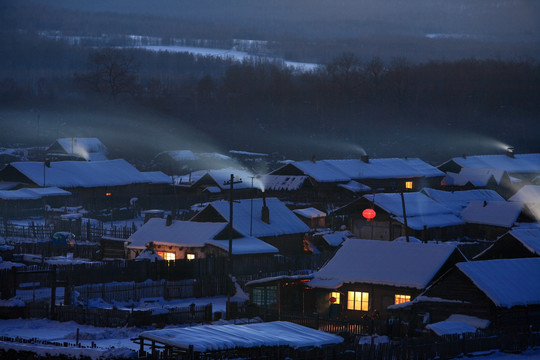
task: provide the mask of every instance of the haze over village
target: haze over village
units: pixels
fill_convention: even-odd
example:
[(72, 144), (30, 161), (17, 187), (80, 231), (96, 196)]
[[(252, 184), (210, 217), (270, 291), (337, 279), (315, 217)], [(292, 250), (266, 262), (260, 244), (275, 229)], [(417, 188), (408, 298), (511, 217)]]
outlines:
[(0, 355), (0, 359), (318, 359), (409, 360), (476, 358), (491, 360), (526, 360), (540, 358), (540, 63), (540, 5), (533, 0), (291, 1), (203, 0), (113, 1), (9, 0), (0, 4)]

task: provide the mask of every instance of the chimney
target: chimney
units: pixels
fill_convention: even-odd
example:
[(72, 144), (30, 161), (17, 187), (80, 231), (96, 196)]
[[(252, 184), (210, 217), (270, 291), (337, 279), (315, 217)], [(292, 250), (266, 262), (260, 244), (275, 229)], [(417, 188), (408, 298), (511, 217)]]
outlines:
[(166, 226), (171, 226), (172, 224), (172, 217), (171, 215), (167, 215), (166, 220)]
[(511, 158), (514, 158), (514, 148), (512, 147), (508, 147), (506, 151), (506, 155)]
[(369, 155), (365, 154), (366, 155), (361, 155), (360, 159), (362, 159), (360, 160), (366, 163), (369, 163)]
[(261, 220), (266, 223), (268, 224), (270, 223), (269, 214), (269, 209), (266, 204), (266, 201), (265, 194), (263, 191), (263, 205), (261, 211)]
[(316, 159), (315, 155), (312, 155), (311, 161), (314, 163), (316, 163)]
[(487, 206), (487, 202), (485, 199), (483, 202), (483, 207), (486, 207)]

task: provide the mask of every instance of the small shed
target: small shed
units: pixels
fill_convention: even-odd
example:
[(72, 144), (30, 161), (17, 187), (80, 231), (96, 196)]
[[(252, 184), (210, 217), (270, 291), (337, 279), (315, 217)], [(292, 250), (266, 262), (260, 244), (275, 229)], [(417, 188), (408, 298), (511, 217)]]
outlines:
[(326, 213), (310, 206), (309, 208), (295, 209), (292, 211), (305, 223), (312, 228), (321, 228), (326, 226)]
[(192, 359), (197, 358), (263, 358), (298, 358), (299, 356), (303, 359), (340, 359), (340, 344), (344, 341), (342, 337), (288, 322), (277, 321), (265, 323), (256, 323), (241, 325), (206, 325), (190, 327), (165, 329), (142, 332), (134, 342), (140, 344), (140, 355), (142, 356), (145, 348), (151, 350), (152, 356), (157, 358), (160, 351), (165, 358), (179, 357)]

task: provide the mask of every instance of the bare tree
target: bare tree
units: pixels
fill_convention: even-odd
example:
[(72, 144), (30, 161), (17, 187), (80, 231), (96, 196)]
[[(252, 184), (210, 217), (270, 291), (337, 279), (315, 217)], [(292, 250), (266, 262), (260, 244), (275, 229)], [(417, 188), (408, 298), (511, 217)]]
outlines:
[(116, 102), (120, 94), (129, 94), (133, 95), (137, 86), (136, 85), (137, 68), (133, 55), (128, 55), (123, 51), (110, 48), (106, 48), (95, 52), (90, 55), (88, 63), (89, 72), (81, 75), (77, 75), (78, 79), (84, 81), (91, 89)]

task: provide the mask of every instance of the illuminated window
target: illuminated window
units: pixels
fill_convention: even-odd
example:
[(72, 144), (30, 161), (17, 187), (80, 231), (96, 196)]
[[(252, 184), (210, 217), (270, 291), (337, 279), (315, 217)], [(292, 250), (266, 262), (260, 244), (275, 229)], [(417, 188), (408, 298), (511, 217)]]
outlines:
[(265, 287), (261, 287), (253, 288), (252, 293), (252, 302), (260, 306), (269, 306), (277, 304), (277, 286), (267, 286)]
[(349, 291), (348, 294), (347, 309), (350, 310), (355, 310), (368, 311), (369, 309), (369, 293), (365, 292), (361, 292)]
[(411, 300), (411, 296), (409, 295), (404, 295), (396, 294), (395, 297), (395, 304), (399, 304), (410, 301)]
[[(334, 298), (336, 300), (332, 303), (335, 304), (340, 304), (340, 293), (338, 292), (331, 292), (330, 297), (330, 299)], [(331, 300), (330, 300), (331, 302), (333, 301)]]
[(189, 253), (186, 254), (186, 259), (189, 260), (194, 260), (195, 258), (195, 254)]
[(405, 188), (411, 190), (413, 189), (413, 181), (406, 181), (405, 184)]
[(169, 252), (158, 252), (156, 253), (164, 259), (164, 260), (173, 261), (175, 260), (175, 253)]

